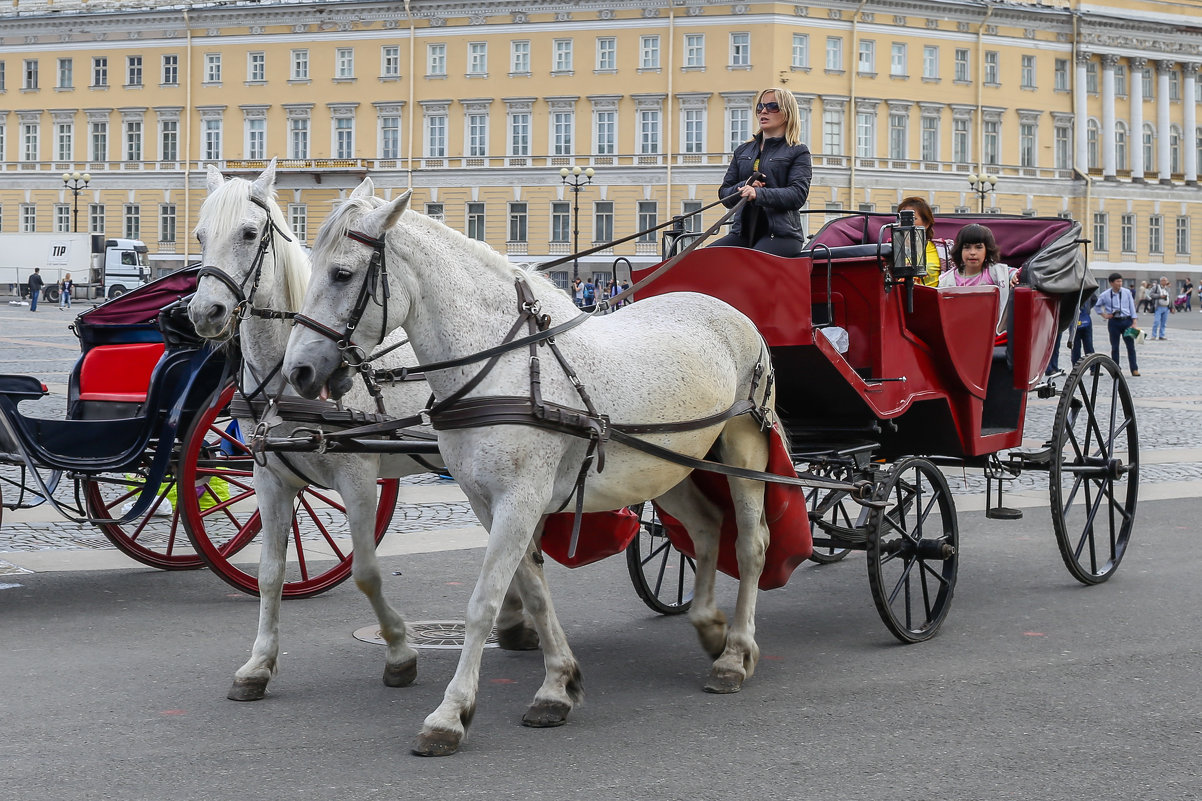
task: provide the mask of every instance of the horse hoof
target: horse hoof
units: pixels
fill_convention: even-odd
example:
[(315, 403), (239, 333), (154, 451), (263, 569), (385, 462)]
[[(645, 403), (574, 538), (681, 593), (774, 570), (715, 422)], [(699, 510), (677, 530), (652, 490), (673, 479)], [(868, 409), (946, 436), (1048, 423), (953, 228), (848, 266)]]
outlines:
[(415, 681), (417, 674), (417, 657), (396, 665), (386, 664), (383, 676), (383, 684), (388, 687), (405, 687), (410, 685)]
[(414, 755), (432, 757), (448, 756), (458, 752), (461, 736), (452, 732), (439, 730), (421, 733), (411, 750)]
[(524, 726), (535, 728), (550, 728), (564, 725), (567, 721), (567, 717), (571, 709), (571, 705), (558, 701), (546, 701), (540, 702), (536, 701), (528, 710), (523, 717), (522, 722)]
[(261, 700), (265, 695), (268, 682), (268, 678), (250, 678), (246, 679), (235, 679), (227, 695), (228, 700), (241, 701), (252, 701)]
[(709, 677), (704, 688), (706, 692), (718, 694), (728, 694), (740, 692), (745, 676), (737, 671), (727, 669), (715, 669), (711, 670)]
[(497, 630), (497, 639), (498, 645), (502, 650), (519, 651), (537, 650), (540, 644), (537, 631), (531, 627), (521, 623), (512, 626)]

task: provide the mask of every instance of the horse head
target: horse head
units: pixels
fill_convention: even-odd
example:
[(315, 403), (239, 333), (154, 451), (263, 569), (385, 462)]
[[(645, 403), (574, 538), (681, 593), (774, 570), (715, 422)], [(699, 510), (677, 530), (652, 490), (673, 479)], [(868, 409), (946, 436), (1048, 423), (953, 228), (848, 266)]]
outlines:
[(282, 371), (299, 393), (307, 397), (340, 397), (349, 391), (355, 370), (369, 357), (372, 349), (401, 324), (407, 312), (409, 294), (403, 282), (397, 280), (395, 261), (389, 263), (385, 238), (409, 206), (411, 190), (388, 202), (375, 197), (372, 180), (366, 177), (341, 206), (334, 211), (319, 231), (312, 254), (313, 266), (309, 289), (289, 342)]
[[(239, 178), (225, 179), (216, 167), (209, 165), (207, 169), (208, 196), (201, 207), (195, 233), (201, 248), (201, 270), (196, 292), (189, 306), (189, 316), (199, 334), (207, 338), (226, 340), (236, 333), (238, 320), (250, 306), (281, 302), (281, 298), (265, 299), (268, 294), (283, 289), (282, 305), (289, 305), (288, 294), (298, 296), (303, 292), (303, 272), (291, 277), (276, 268), (276, 261), (303, 262), (303, 257), (274, 199), (275, 163), (274, 158), (254, 182)], [(298, 281), (302, 282), (300, 290), (292, 291), (287, 288)], [(297, 266), (289, 266), (287, 272), (297, 273)]]

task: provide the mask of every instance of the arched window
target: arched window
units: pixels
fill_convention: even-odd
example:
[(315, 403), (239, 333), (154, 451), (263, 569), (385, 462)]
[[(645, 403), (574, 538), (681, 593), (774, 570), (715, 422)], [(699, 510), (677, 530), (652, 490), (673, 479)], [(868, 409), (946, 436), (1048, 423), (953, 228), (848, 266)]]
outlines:
[(1177, 174), (1182, 172), (1181, 143), (1181, 131), (1176, 125), (1172, 125), (1170, 129), (1169, 149), (1170, 165), (1170, 174)]
[(1115, 166), (1116, 170), (1127, 170), (1128, 166), (1127, 149), (1128, 133), (1126, 124), (1121, 121), (1116, 121), (1115, 134)]
[(1155, 152), (1155, 134), (1153, 126), (1149, 122), (1143, 125), (1143, 143), (1144, 167), (1146, 171), (1153, 171), (1156, 165)]
[(1099, 166), (1099, 124), (1094, 118), (1087, 121), (1087, 163), (1089, 169), (1097, 169)]

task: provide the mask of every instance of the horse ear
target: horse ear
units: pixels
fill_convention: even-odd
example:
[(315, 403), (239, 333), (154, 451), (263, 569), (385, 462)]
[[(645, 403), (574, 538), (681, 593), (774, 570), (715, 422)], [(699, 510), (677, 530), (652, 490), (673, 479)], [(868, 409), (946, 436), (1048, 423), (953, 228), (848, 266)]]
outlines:
[(370, 177), (365, 177), (363, 181), (352, 191), (350, 198), (355, 198), (370, 197), (374, 196), (374, 183)]
[(223, 185), (225, 180), (224, 177), (218, 168), (212, 164), (208, 164), (206, 172), (207, 189), (209, 193), (213, 193)]
[(276, 169), (276, 159), (272, 158), (268, 165), (258, 178), (253, 183), (251, 189), (252, 196), (264, 201), (268, 200), (273, 195)]
[(396, 198), (371, 212), (368, 218), (366, 229), (378, 224), (377, 235), (381, 236), (394, 226), (408, 207), (412, 194), (412, 190), (407, 190)]

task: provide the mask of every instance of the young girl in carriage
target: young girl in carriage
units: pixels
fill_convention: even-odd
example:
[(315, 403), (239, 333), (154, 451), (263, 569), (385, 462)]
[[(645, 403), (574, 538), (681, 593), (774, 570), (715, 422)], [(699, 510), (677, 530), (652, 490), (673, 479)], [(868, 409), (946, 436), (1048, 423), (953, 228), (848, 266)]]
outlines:
[(938, 286), (942, 288), (992, 285), (998, 287), (1000, 293), (998, 333), (1004, 331), (1004, 316), (1011, 288), (1018, 283), (1018, 271), (998, 261), (1000, 252), (991, 230), (983, 225), (973, 223), (964, 227), (958, 232), (951, 250), (951, 256), (955, 266), (941, 275)]

